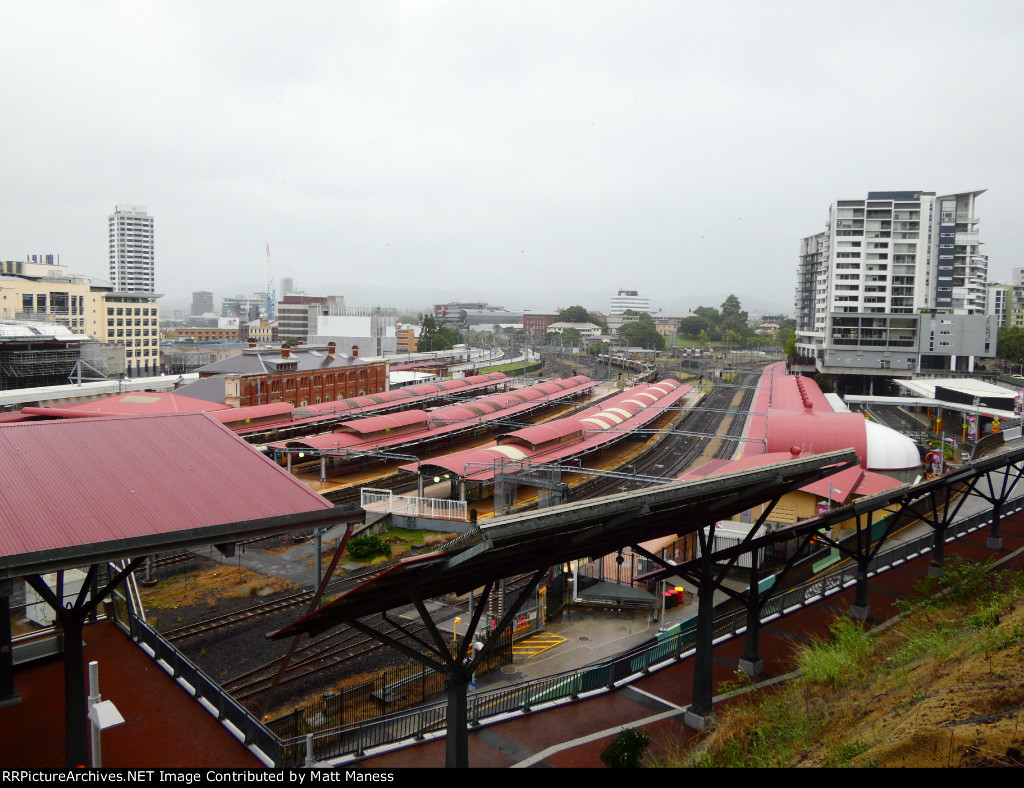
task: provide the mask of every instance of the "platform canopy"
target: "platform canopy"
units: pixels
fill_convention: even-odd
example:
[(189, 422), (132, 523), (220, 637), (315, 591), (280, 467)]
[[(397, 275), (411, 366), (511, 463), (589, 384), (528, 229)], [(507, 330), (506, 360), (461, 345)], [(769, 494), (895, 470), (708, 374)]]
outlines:
[(679, 482), (495, 519), (482, 528), (451, 541), (444, 550), (402, 561), (270, 637), (276, 639), (303, 633), (315, 634), (344, 622), (388, 610), (408, 602), (411, 594), (422, 600), (450, 593), (463, 593), (497, 579), (535, 571), (579, 559), (607, 555), (627, 546), (669, 535), (687, 533), (855, 465), (857, 455), (850, 449), (704, 479)]
[(364, 512), (356, 506), (337, 508), (204, 413), (174, 414), (14, 423), (0, 426), (0, 456), (5, 457), (0, 474), (0, 579), (48, 572), (193, 546), (226, 543), (252, 537), (361, 520)]

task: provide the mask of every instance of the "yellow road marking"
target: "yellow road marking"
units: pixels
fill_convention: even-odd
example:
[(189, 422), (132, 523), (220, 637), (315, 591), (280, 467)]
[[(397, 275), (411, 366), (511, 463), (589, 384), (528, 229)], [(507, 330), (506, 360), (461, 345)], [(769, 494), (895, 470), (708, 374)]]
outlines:
[(527, 658), (535, 656), (566, 641), (566, 638), (550, 633), (538, 633), (513, 645), (513, 654), (518, 657)]

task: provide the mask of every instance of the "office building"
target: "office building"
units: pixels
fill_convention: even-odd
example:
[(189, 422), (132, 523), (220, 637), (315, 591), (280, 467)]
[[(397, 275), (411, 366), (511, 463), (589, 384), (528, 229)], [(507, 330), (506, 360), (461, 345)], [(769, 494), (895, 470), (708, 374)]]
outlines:
[(982, 253), (974, 204), (981, 191), (941, 195), (919, 191), (869, 192), (866, 199), (836, 201), (831, 205), (826, 230), (801, 240), (795, 304), (798, 353), (802, 356), (799, 367), (829, 374), (911, 374), (930, 369), (973, 371), (974, 357), (995, 353), (995, 323), (986, 318), (987, 257)]
[(124, 372), (131, 376), (155, 375), (160, 372), (159, 311), (154, 293), (118, 291), (108, 282), (68, 273), (67, 267), (52, 263), (4, 261), (0, 263), (0, 319), (62, 324), (75, 334), (86, 334), (101, 343), (122, 346), (124, 354)]
[(622, 315), (627, 310), (650, 313), (650, 298), (638, 295), (638, 291), (620, 289), (615, 296), (611, 297), (610, 316)]
[(208, 291), (193, 291), (192, 296), (191, 316), (200, 317), (207, 314), (214, 314), (214, 304), (213, 293)]
[(155, 288), (154, 221), (143, 205), (116, 205), (114, 213), (109, 216), (109, 255), (110, 279), (115, 291), (153, 293)]

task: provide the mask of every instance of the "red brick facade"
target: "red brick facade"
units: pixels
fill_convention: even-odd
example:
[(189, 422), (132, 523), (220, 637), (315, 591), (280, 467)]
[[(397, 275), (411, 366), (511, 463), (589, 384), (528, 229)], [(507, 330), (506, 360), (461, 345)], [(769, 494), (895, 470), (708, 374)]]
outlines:
[[(364, 364), (315, 370), (303, 370), (291, 372), (281, 372), (275, 375), (228, 375), (226, 404), (241, 407), (278, 402), (287, 402), (298, 407), (383, 392), (388, 389), (387, 363), (383, 362), (371, 362)], [(237, 387), (237, 395), (232, 394)]]

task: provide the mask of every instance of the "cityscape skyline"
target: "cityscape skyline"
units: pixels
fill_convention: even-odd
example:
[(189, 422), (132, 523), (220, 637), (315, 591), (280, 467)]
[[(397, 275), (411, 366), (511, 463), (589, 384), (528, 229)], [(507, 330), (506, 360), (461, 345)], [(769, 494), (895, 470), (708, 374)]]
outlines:
[[(558, 305), (560, 292), (627, 287), (657, 298), (738, 291), (785, 306), (791, 304), (800, 239), (821, 230), (820, 206), (838, 195), (941, 184), (952, 192), (986, 189), (983, 219), (992, 280), (1008, 279), (1024, 240), (1012, 203), (1024, 153), (1016, 140), (1023, 110), (1012, 98), (1024, 61), (1024, 8), (1010, 2), (989, 2), (968, 12), (950, 2), (838, 6), (790, 1), (768, 5), (739, 1), (703, 6), (684, 4), (523, 3), (509, 9), (461, 2), (343, 6), (313, 3), (286, 15), (275, 5), (254, 3), (241, 21), (231, 9), (184, 3), (158, 7), (100, 3), (87, 9), (70, 2), (9, 8), (2, 36), (0, 77), (11, 118), (0, 159), (11, 183), (2, 208), (5, 257), (52, 250), (72, 270), (101, 277), (106, 249), (99, 222), (116, 203), (138, 202), (159, 218), (158, 291), (184, 304), (193, 290), (263, 290), (270, 244), (274, 281), (291, 276), (308, 291), (341, 282), (344, 294), (390, 285), (444, 287), (450, 297), (538, 291), (537, 308)], [(936, 71), (937, 54), (956, 51), (971, 56)], [(39, 40), (49, 41), (50, 58), (38, 57)]]

